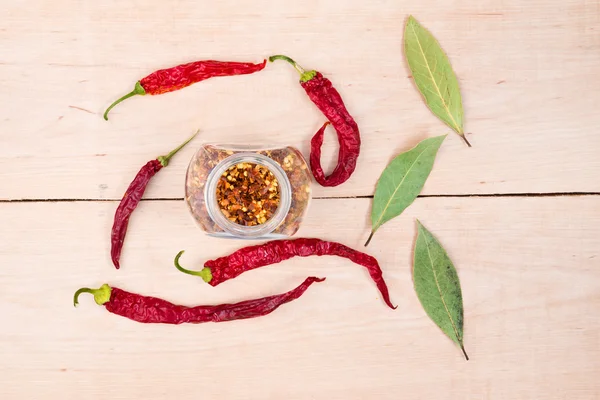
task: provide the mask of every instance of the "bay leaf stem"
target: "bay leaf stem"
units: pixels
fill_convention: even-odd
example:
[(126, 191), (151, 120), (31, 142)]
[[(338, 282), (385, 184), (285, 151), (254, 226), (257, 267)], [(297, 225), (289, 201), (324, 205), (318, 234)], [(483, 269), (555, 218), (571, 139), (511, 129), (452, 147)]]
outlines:
[(461, 134), (463, 135), (460, 135), (465, 142), (468, 146), (468, 147), (472, 147), (472, 146), (468, 140), (467, 139), (465, 134)]
[(467, 361), (469, 360), (469, 358), (464, 347), (465, 346), (461, 344), (460, 347)]
[(372, 230), (365, 244), (364, 243), (364, 247), (367, 247), (369, 244), (375, 232), (375, 230)]

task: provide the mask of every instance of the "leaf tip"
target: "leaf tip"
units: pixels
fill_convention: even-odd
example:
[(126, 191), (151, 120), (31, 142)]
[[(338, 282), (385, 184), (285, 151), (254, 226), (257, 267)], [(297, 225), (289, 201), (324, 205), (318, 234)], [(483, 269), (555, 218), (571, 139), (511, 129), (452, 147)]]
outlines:
[(443, 134), (445, 135), (440, 135), (432, 138), (434, 142), (435, 141), (439, 141), (441, 147), (441, 143), (443, 143), (448, 135), (449, 134)]
[(410, 26), (413, 25), (417, 24), (417, 22), (413, 15), (409, 15), (406, 21), (405, 30), (407, 32)]
[(417, 226), (421, 228), (422, 226), (423, 228), (423, 225), (419, 219), (417, 218), (416, 220)]

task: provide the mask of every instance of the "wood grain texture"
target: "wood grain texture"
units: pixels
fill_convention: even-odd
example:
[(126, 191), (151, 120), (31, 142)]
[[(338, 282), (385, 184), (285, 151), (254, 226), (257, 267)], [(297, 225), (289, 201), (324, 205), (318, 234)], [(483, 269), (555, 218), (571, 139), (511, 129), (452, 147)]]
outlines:
[[(600, 399), (600, 209), (599, 196), (419, 198), (398, 218), (381, 227), (367, 251), (380, 260), (397, 311), (388, 310), (363, 269), (338, 258), (298, 259), (252, 272), (215, 289), (175, 270), (171, 263), (178, 250), (187, 249), (182, 262), (190, 268), (239, 248), (240, 242), (207, 238), (194, 224), (182, 201), (143, 201), (131, 221), (120, 272), (110, 267), (109, 234), (116, 202), (96, 200), (118, 199), (142, 164), (174, 147), (198, 128), (202, 135), (155, 177), (146, 194), (150, 199), (183, 197), (184, 172), (193, 153), (204, 142), (293, 144), (308, 157), (308, 142), (324, 119), (304, 94), (290, 65), (274, 64), (255, 75), (210, 80), (178, 92), (132, 99), (114, 109), (109, 123), (100, 117), (115, 98), (131, 90), (136, 80), (157, 69), (197, 59), (256, 61), (283, 52), (332, 79), (361, 128), (363, 145), (356, 172), (348, 182), (336, 188), (314, 187), (316, 197), (372, 195), (377, 177), (392, 158), (425, 138), (449, 133), (423, 191), (424, 195), (517, 193), (600, 192), (600, 114), (597, 110), (600, 90), (600, 3), (596, 0), (371, 1), (309, 0), (301, 2), (180, 0), (173, 2), (146, 1), (4, 0), (0, 34), (0, 400), (40, 399), (402, 399)], [(313, 287), (302, 297), (262, 319), (193, 326), (142, 326), (110, 314), (84, 296), (78, 309), (72, 308), (72, 293), (81, 286), (107, 283), (184, 304), (229, 302), (291, 290), (308, 275), (327, 276), (327, 282)], [(438, 237), (453, 260), (462, 283), (465, 312), (465, 345), (472, 360), (465, 363), (459, 350), (425, 315), (414, 292), (410, 270), (417, 217)], [(461, 86), (470, 150), (425, 107), (410, 77), (402, 52), (402, 32), (408, 13), (415, 15), (438, 39), (449, 56)], [(316, 199), (298, 236), (317, 236), (361, 248), (369, 232), (370, 199)], [(323, 165), (333, 169), (337, 147), (333, 133), (327, 132)], [(63, 199), (58, 202), (5, 202), (23, 199)]]
[[(0, 199), (47, 198), (119, 198), (140, 164), (166, 151), (199, 127), (202, 131), (201, 141), (266, 142), (297, 145), (307, 156), (309, 140), (324, 120), (299, 87), (295, 72), (286, 64), (273, 64), (257, 75), (212, 80), (176, 93), (132, 99), (116, 108), (108, 123), (100, 115), (113, 100), (132, 89), (135, 81), (156, 69), (203, 58), (257, 61), (273, 53), (288, 53), (308, 68), (317, 68), (333, 80), (360, 126), (364, 143), (355, 175), (340, 188), (315, 188), (316, 196), (371, 195), (377, 178), (391, 157), (428, 137), (451, 132), (429, 112), (410, 78), (402, 53), (402, 29), (408, 14), (414, 14), (438, 39), (450, 57), (462, 88), (467, 133), (474, 148), (468, 149), (452, 134), (441, 150), (437, 165), (423, 193), (439, 194), (600, 191), (600, 145), (598, 104), (600, 89), (600, 3), (594, 0), (466, 1), (446, 0), (436, 2), (377, 0), (278, 2), (203, 1), (181, 0), (171, 5), (163, 2), (47, 0), (5, 0), (0, 40), (0, 142)], [(149, 198), (182, 197), (183, 185), (180, 178), (194, 150), (193, 145), (179, 156), (148, 193)], [(336, 147), (333, 133), (327, 133), (324, 165), (334, 166)]]
[[(207, 398), (234, 399), (399, 399), (596, 399), (600, 393), (600, 321), (597, 317), (600, 310), (600, 208), (595, 197), (552, 198), (490, 198), (418, 199), (403, 215), (382, 228), (368, 250), (380, 260), (397, 311), (387, 309), (364, 270), (346, 260), (329, 257), (292, 260), (246, 274), (215, 289), (175, 270), (171, 262), (177, 250), (188, 249), (182, 260), (189, 268), (239, 247), (239, 242), (207, 238), (195, 227), (182, 202), (144, 201), (131, 223), (131, 234), (124, 250), (122, 270), (114, 271), (108, 258), (110, 218), (116, 202), (38, 203), (0, 204), (0, 219), (7, 228), (0, 231), (0, 312), (3, 321), (0, 336), (0, 398), (7, 400), (30, 398), (61, 399), (100, 398), (188, 399)], [(327, 276), (327, 281), (310, 289), (303, 297), (262, 319), (178, 327), (140, 325), (110, 314), (84, 296), (77, 310), (71, 306), (73, 291), (83, 285), (95, 286), (105, 283), (187, 304), (231, 301), (290, 289), (308, 275)], [(457, 268), (463, 289), (465, 313), (465, 344), (472, 361), (465, 362), (458, 348), (426, 317), (413, 290), (410, 268), (417, 216), (441, 240)], [(358, 248), (366, 238), (369, 200), (316, 200), (300, 234), (337, 240)], [(350, 227), (347, 220), (359, 222)]]

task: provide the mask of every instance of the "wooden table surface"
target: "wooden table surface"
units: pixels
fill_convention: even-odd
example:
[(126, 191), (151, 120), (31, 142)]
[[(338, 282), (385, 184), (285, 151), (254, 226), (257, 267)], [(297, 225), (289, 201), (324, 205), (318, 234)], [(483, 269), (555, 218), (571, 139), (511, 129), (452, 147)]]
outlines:
[[(600, 399), (600, 13), (599, 0), (369, 1), (148, 1), (4, 0), (0, 28), (0, 399), (550, 399)], [(134, 98), (115, 108), (108, 123), (100, 115), (113, 99), (131, 90), (135, 81), (156, 69), (198, 59), (258, 61), (274, 53), (285, 53), (331, 78), (361, 128), (363, 144), (357, 170), (350, 180), (337, 188), (314, 187), (314, 199), (298, 237), (317, 236), (360, 248), (369, 233), (369, 215), (375, 181), (391, 158), (427, 137), (449, 133), (421, 196), (401, 216), (382, 227), (367, 251), (381, 262), (397, 311), (386, 308), (365, 271), (349, 262), (333, 257), (298, 259), (256, 271), (214, 289), (173, 269), (172, 258), (180, 249), (187, 249), (184, 262), (192, 268), (247, 244), (207, 237), (193, 222), (183, 201), (184, 173), (192, 154), (204, 142), (292, 144), (308, 155), (309, 139), (324, 119), (298, 86), (296, 73), (286, 63), (271, 64), (260, 74), (207, 81), (175, 93)], [(229, 302), (290, 290), (308, 275), (327, 276), (327, 281), (310, 289), (302, 298), (261, 319), (191, 326), (141, 325), (108, 313), (87, 295), (75, 309), (71, 299), (76, 288), (107, 283), (184, 304)], [(417, 217), (441, 240), (456, 265), (462, 283), (465, 311), (465, 345), (472, 359), (468, 362), (423, 312), (412, 286), (411, 259)], [(411, 13), (437, 36), (450, 57), (462, 89), (470, 149), (426, 109), (411, 80), (402, 53), (403, 25)], [(131, 222), (119, 272), (109, 260), (109, 233), (118, 200), (141, 165), (177, 144), (198, 128), (202, 135), (156, 177)], [(338, 141), (328, 132), (323, 156), (330, 171), (335, 162)]]

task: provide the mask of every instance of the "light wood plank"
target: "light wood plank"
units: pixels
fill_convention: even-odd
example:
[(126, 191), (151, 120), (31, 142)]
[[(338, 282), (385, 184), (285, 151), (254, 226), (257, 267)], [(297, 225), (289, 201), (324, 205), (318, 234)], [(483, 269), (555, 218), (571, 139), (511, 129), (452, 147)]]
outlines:
[[(397, 311), (386, 308), (363, 269), (333, 257), (297, 259), (243, 275), (215, 289), (173, 269), (172, 258), (179, 249), (188, 249), (182, 260), (190, 268), (242, 246), (241, 242), (207, 238), (194, 225), (183, 202), (144, 201), (132, 219), (121, 271), (113, 270), (108, 258), (109, 232), (115, 202), (59, 202), (0, 204), (0, 316), (0, 398), (6, 400), (33, 398), (56, 399), (106, 398), (182, 399), (375, 399), (597, 399), (600, 395), (600, 295), (600, 209), (597, 197), (420, 199), (400, 217), (383, 226), (367, 250), (381, 261)], [(155, 295), (186, 304), (232, 301), (288, 290), (308, 275), (327, 276), (327, 281), (311, 288), (303, 297), (264, 318), (218, 324), (173, 327), (137, 324), (110, 314), (84, 296), (78, 309), (71, 307), (73, 291), (82, 285), (97, 286), (105, 282), (133, 291)], [(412, 289), (410, 262), (417, 217), (439, 238), (458, 268), (465, 300), (465, 344), (472, 360), (465, 362), (459, 350), (427, 319)], [(359, 248), (366, 237), (369, 200), (316, 200), (299, 235), (332, 239)]]
[[(598, 103), (600, 59), (600, 4), (594, 0), (555, 0), (462, 2), (458, 1), (331, 1), (275, 2), (259, 0), (253, 2), (180, 0), (174, 6), (163, 2), (44, 0), (3, 1), (3, 25), (0, 31), (0, 138), (0, 199), (47, 198), (119, 198), (136, 171), (145, 161), (169, 150), (198, 127), (203, 136), (181, 155), (148, 192), (148, 197), (182, 197), (184, 168), (200, 141), (293, 144), (307, 154), (309, 139), (324, 119), (298, 86), (294, 70), (284, 64), (271, 65), (261, 75), (218, 79), (163, 96), (131, 99), (114, 110), (110, 123), (101, 119), (102, 110), (115, 98), (131, 90), (135, 81), (156, 69), (196, 59), (212, 58), (257, 61), (273, 53), (288, 53), (309, 68), (317, 68), (333, 80), (362, 129), (363, 145), (358, 168), (351, 180), (340, 187), (314, 190), (317, 196), (371, 195), (377, 177), (391, 158), (426, 137), (449, 133), (424, 194), (600, 191), (600, 144)], [(411, 12), (441, 40), (460, 78), (466, 111), (466, 130), (474, 147), (469, 149), (425, 108), (409, 77), (401, 51), (403, 23)], [(334, 165), (336, 139), (329, 133), (325, 147), (325, 164)]]

